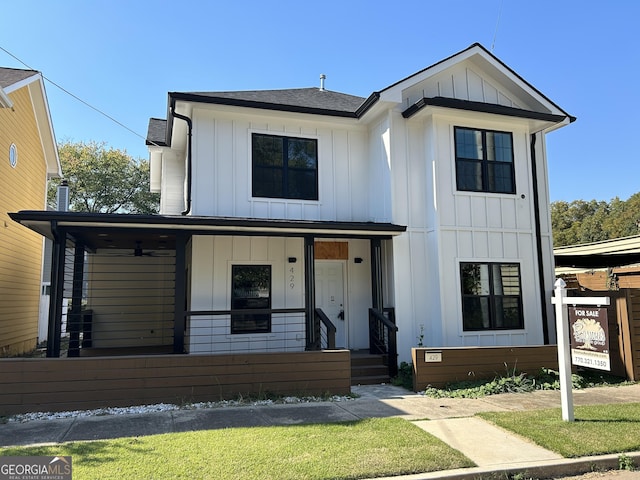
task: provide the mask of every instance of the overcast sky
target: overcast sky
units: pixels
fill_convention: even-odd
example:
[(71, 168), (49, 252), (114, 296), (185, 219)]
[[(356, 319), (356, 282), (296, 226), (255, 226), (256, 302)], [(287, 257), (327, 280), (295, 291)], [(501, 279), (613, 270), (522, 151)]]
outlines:
[(52, 81), (129, 128), (118, 125), (47, 82), (46, 88), (57, 141), (103, 141), (136, 157), (148, 158), (145, 139), (149, 117), (166, 118), (167, 92), (276, 89), (318, 86), (320, 73), (327, 74), (326, 89), (365, 97), (478, 41), (578, 121), (547, 136), (551, 200), (609, 200), (616, 196), (624, 200), (640, 190), (640, 151), (623, 143), (640, 132), (640, 96), (637, 78), (640, 67), (640, 2), (633, 0), (540, 0), (533, 2), (518, 0), (453, 1), (409, 0), (229, 1), (22, 0), (4, 3), (1, 15), (0, 66), (37, 69)]

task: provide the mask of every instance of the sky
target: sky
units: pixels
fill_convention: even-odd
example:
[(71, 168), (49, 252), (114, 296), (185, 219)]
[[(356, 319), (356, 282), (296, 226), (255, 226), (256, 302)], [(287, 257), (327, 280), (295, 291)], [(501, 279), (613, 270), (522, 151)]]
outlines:
[(326, 89), (365, 97), (478, 42), (578, 121), (546, 136), (551, 201), (627, 199), (640, 190), (640, 151), (623, 143), (640, 134), (640, 91), (637, 80), (640, 68), (640, 2), (633, 0), (483, 0), (295, 0), (291, 1), (197, 0), (23, 0), (4, 3), (0, 12), (0, 66), (36, 69), (50, 80), (91, 106), (86, 105), (47, 81), (46, 88), (56, 141), (97, 141), (125, 151), (135, 158), (149, 158), (145, 142), (149, 117), (167, 118), (167, 92), (281, 89), (319, 86), (319, 74), (326, 74)]

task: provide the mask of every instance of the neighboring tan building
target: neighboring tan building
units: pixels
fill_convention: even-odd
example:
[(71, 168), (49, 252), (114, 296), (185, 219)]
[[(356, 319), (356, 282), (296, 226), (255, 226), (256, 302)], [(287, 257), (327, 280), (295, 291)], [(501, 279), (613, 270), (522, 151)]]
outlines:
[(35, 348), (38, 340), (38, 325), (41, 288), (43, 239), (40, 235), (12, 221), (7, 213), (27, 209), (46, 209), (47, 179), (61, 175), (60, 164), (42, 75), (38, 71), (0, 68), (0, 356), (17, 355)]

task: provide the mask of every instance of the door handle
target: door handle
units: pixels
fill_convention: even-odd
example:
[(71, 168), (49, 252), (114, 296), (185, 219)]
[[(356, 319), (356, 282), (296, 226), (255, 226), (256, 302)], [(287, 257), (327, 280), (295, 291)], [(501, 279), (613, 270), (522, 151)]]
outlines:
[(344, 310), (341, 310), (338, 315), (337, 318), (344, 321)]

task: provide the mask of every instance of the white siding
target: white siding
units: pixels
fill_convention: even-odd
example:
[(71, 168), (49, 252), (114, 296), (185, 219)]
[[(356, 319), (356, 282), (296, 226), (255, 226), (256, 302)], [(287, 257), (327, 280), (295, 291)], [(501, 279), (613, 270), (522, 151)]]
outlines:
[[(192, 211), (193, 215), (315, 220), (366, 221), (389, 218), (385, 210), (389, 204), (389, 195), (383, 196), (385, 204), (371, 204), (368, 200), (372, 173), (379, 170), (371, 168), (367, 130), (355, 123), (329, 127), (324, 123), (299, 120), (290, 120), (258, 114), (254, 115), (237, 114), (194, 108)], [(318, 143), (318, 172), (319, 200), (313, 201), (261, 198), (253, 198), (251, 194), (251, 133), (263, 133), (316, 139)], [(388, 190), (388, 176), (374, 179), (379, 190)]]
[(421, 98), (442, 97), (488, 103), (517, 108), (532, 109), (532, 105), (528, 105), (524, 99), (518, 97), (516, 93), (512, 91), (484, 72), (471, 62), (467, 61), (434, 76), (417, 83), (406, 89), (403, 93), (403, 103), (406, 107), (414, 104)]
[[(407, 225), (407, 234), (394, 239), (395, 289), (401, 355), (415, 345), (424, 324), (424, 346), (500, 345), (543, 344), (533, 205), (529, 135), (525, 127), (514, 122), (500, 124), (463, 117), (432, 116), (424, 120), (407, 122), (404, 129), (397, 128), (406, 139), (407, 155), (392, 156), (393, 183), (395, 195), (394, 222)], [(465, 261), (498, 262), (515, 262), (520, 263), (525, 330), (474, 332), (463, 332), (462, 320), (459, 263)], [(456, 190), (453, 126), (493, 129), (513, 132), (517, 194), (513, 195), (500, 195), (477, 192), (460, 192)]]
[(185, 160), (183, 156), (175, 151), (166, 149), (162, 155), (162, 190), (160, 208), (160, 213), (167, 215), (179, 215), (185, 208)]
[[(272, 309), (304, 308), (303, 240), (269, 237), (246, 237), (194, 236), (192, 240), (192, 255), (196, 260), (192, 264), (190, 309), (194, 311), (229, 310), (231, 302), (231, 266), (241, 264), (263, 264), (272, 266)], [(272, 332), (262, 334), (231, 334), (230, 315), (195, 315), (191, 317), (188, 334), (188, 349), (190, 353), (216, 353), (282, 351), (303, 351), (305, 347), (305, 324), (304, 313), (272, 314)], [(288, 256), (297, 258), (296, 263), (287, 263)]]

